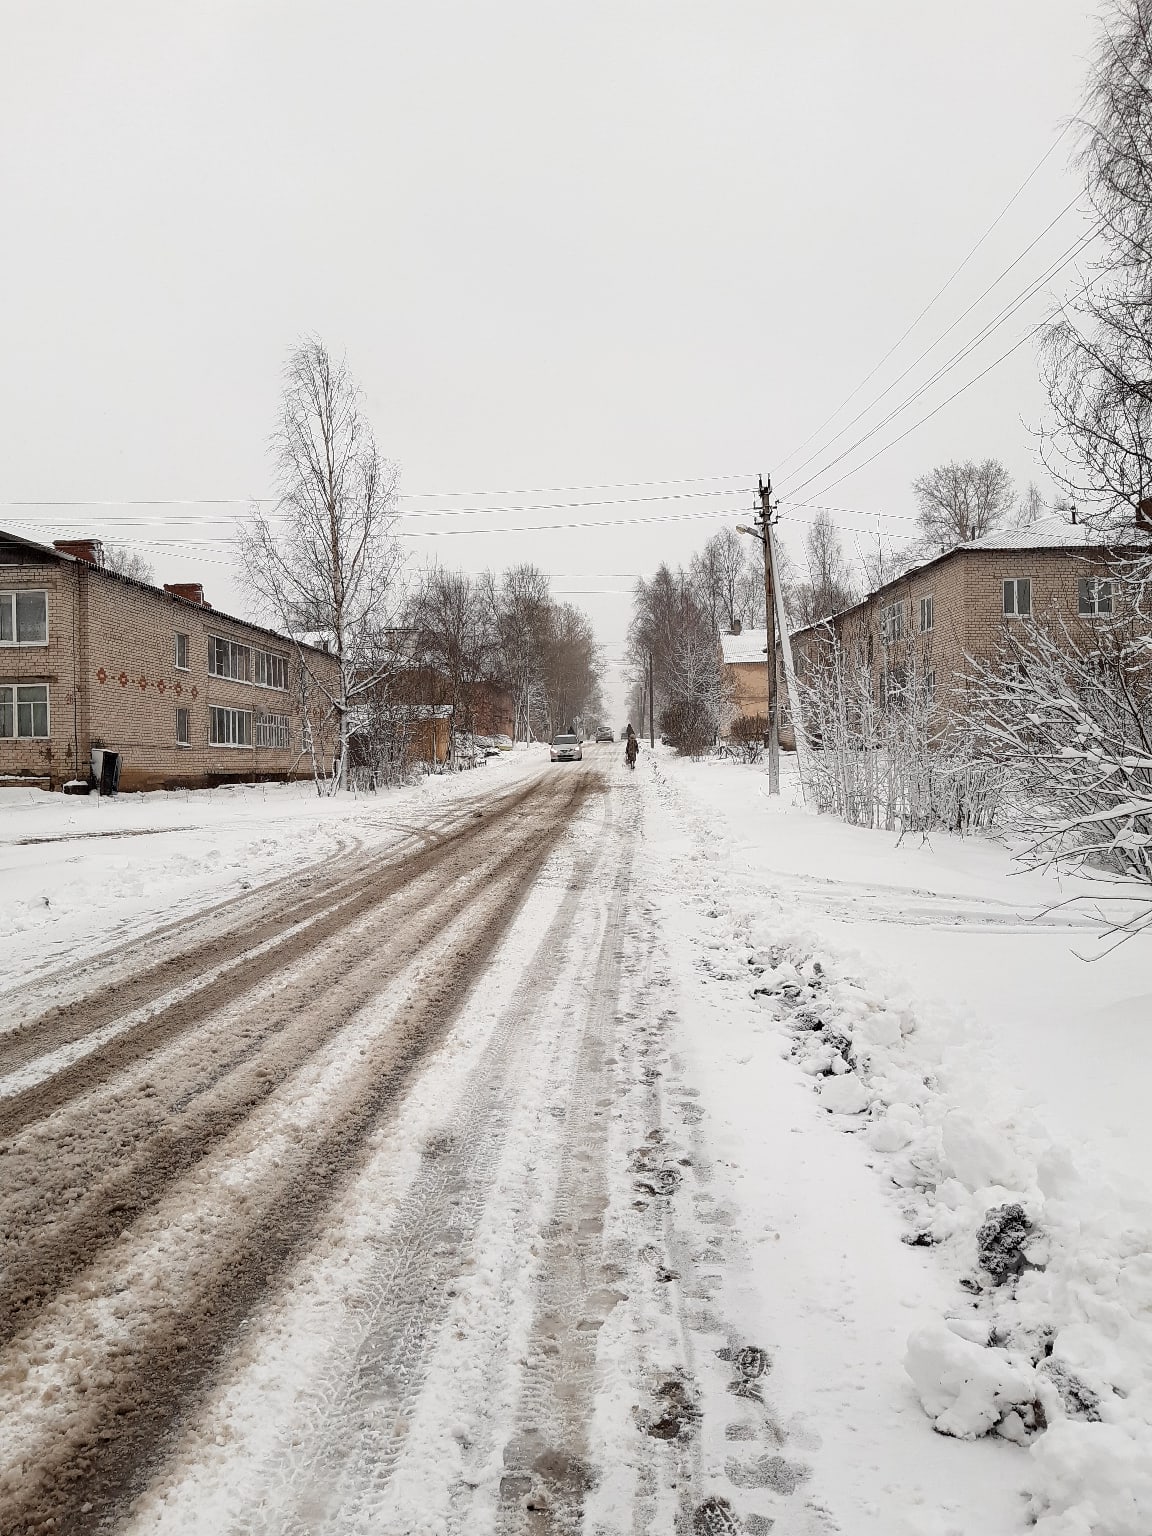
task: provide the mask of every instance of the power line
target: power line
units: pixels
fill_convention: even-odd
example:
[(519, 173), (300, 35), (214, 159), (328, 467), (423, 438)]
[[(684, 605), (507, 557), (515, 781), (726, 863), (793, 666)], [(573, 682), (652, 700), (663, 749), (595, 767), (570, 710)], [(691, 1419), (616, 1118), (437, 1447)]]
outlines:
[(866, 385), (902, 344), (943, 295), (1002, 220), (1062, 141), (1072, 123), (1073, 117), (1065, 125), (1052, 143), (999, 212), (941, 286), (879, 361), (828, 417), (783, 460), (781, 469), (821, 433)]
[[(1052, 266), (1006, 306), (973, 338), (960, 348), (927, 379), (851, 444), (810, 474), (807, 478), (791, 488), (793, 496), (825, 474), (879, 432), (975, 350), (997, 330), (1040, 289), (1042, 285), (1076, 258), (1094, 237), (1099, 226), (1095, 225), (1062, 253)], [(1042, 321), (996, 361), (1001, 361), (1026, 340), (1040, 331), (1046, 322)], [(982, 371), (970, 384), (983, 377), (991, 368)], [(948, 403), (969, 386), (950, 396)], [(937, 414), (935, 410), (921, 420)]]
[[(168, 507), (277, 505), (282, 498), (245, 496), (241, 497), (183, 498), (130, 498), (17, 499), (0, 501), (2, 507), (37, 509), (134, 506), (139, 507)], [(573, 493), (584, 490), (606, 490), (694, 484), (709, 480), (745, 480), (752, 484), (755, 475), (728, 474), (720, 475), (569, 486), (453, 491), (397, 492), (399, 500), (431, 500), (462, 496), (499, 497), (512, 495)], [(738, 489), (721, 488), (682, 493), (682, 498), (739, 494)], [(576, 503), (555, 505), (608, 505), (630, 501), (677, 499), (668, 495), (646, 498), (616, 498), (600, 503)], [(424, 515), (457, 515), (457, 509), (428, 509)], [(538, 508), (497, 506), (489, 510), (522, 511)], [(404, 509), (401, 515), (411, 515), (419, 509)]]
[(979, 381), (1041, 330), (1046, 322), (1042, 322), (1022, 336), (1010, 347), (974, 377), (926, 414), (859, 464), (848, 470), (837, 479), (822, 487), (821, 494), (825, 493), (860, 471), (905, 438)]
[[(822, 448), (809, 455), (792, 473), (799, 474), (806, 466), (826, 452), (832, 445), (861, 420), (910, 374), (983, 300), (1071, 209), (1079, 199), (1078, 195), (1045, 228), (982, 292), (958, 317), (910, 362), (904, 370), (826, 442)], [(1050, 269), (1038, 279), (1029, 281), (1022, 292), (1029, 298), (1052, 273)], [(1087, 242), (1100, 226), (1098, 221), (1087, 236), (1078, 237), (1079, 241)], [(1079, 243), (1075, 240), (1065, 251), (1065, 255)], [(1020, 301), (1019, 293), (1008, 308)]]

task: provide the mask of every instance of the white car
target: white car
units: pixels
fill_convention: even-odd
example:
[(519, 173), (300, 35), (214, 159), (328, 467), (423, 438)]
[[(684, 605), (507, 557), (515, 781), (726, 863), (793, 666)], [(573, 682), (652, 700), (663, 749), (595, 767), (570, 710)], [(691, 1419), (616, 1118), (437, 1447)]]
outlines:
[(565, 733), (557, 735), (552, 741), (550, 751), (550, 760), (554, 762), (582, 760), (582, 745), (577, 735)]

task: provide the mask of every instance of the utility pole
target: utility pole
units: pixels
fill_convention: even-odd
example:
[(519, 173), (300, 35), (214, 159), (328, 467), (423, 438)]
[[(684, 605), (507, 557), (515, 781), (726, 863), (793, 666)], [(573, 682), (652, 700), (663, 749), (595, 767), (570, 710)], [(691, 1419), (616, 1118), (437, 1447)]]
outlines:
[(653, 658), (650, 650), (648, 657), (648, 695), (650, 739), (650, 750), (654, 750), (654, 701), (653, 678)]
[(777, 578), (772, 531), (771, 482), (760, 477), (758, 489), (760, 504), (759, 515), (753, 527), (739, 526), (737, 531), (757, 537), (761, 540), (764, 562), (768, 680), (768, 729), (767, 733), (769, 793), (777, 796), (780, 791), (779, 722), (777, 674), (777, 630), (792, 704), (792, 717), (802, 795), (806, 776), (806, 742), (804, 738), (782, 589)]
[(760, 513), (756, 530), (760, 535), (763, 551), (766, 612), (766, 624), (768, 671), (768, 774), (770, 795), (780, 795), (780, 781), (776, 639), (776, 620), (773, 587), (774, 564), (771, 546), (771, 478), (766, 485), (762, 476), (759, 480)]

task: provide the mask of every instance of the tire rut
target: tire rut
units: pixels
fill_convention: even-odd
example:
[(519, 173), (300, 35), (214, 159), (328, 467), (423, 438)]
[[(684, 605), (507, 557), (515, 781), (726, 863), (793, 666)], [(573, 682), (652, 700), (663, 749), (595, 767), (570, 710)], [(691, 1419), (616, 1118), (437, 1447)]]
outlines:
[(524, 1063), (538, 1044), (533, 1022), (556, 985), (565, 957), (572, 949), (574, 914), (587, 896), (587, 872), (604, 854), (599, 847), (582, 859), (558, 910), (523, 971), (528, 980), (501, 1015), (455, 1111), (452, 1141), (424, 1161), (416, 1182), (403, 1201), (371, 1284), (372, 1301), (354, 1352), (334, 1365), (335, 1383), (324, 1392), (299, 1438), (310, 1445), (306, 1458), (287, 1458), (280, 1467), (293, 1511), (256, 1527), (273, 1536), (315, 1536), (320, 1530), (367, 1528), (385, 1503), (387, 1487), (406, 1441), (395, 1426), (407, 1424), (423, 1388), (429, 1355), (450, 1302), (449, 1284), (476, 1233), (508, 1131), (503, 1096), (514, 1091)]
[(625, 829), (626, 855), (618, 866), (592, 989), (592, 1002), (583, 1031), (565, 1121), (564, 1151), (552, 1216), (544, 1235), (547, 1246), (546, 1268), (539, 1287), (517, 1431), (505, 1448), (498, 1511), (498, 1529), (507, 1536), (537, 1536), (546, 1532), (572, 1536), (581, 1529), (585, 1498), (595, 1475), (588, 1458), (586, 1420), (592, 1406), (598, 1329), (622, 1294), (612, 1287), (622, 1277), (604, 1251), (603, 1214), (609, 1204), (606, 1158), (610, 1085), (607, 1067), (617, 1022), (626, 925), (635, 857), (635, 824)]
[(39, 1309), (150, 1206), (273, 1095), (305, 1063), (343, 1030), (349, 1018), (389, 984), (489, 878), (484, 868), (461, 873), (440, 891), (427, 892), (428, 875), (391, 903), (368, 930), (357, 930), (347, 943), (298, 963), (289, 986), (213, 1023), (202, 1021), (187, 1043), (195, 1058), (148, 1075), (163, 1081), (130, 1084), (100, 1106), (74, 1102), (9, 1147), (5, 1161), (11, 1175), (1, 1198), (0, 1343), (24, 1328)]
[[(134, 1062), (194, 1026), (208, 1013), (230, 1005), (238, 996), (274, 979), (298, 942), (314, 950), (438, 865), (463, 843), (490, 841), (504, 821), (525, 809), (522, 798), (478, 822), (473, 820), (431, 848), (405, 858), (397, 867), (369, 865), (331, 891), (310, 897), (283, 915), (199, 946), (177, 964), (186, 988), (170, 1003), (162, 1000), (181, 985), (164, 967), (150, 969), (139, 982), (114, 985), (47, 1015), (22, 1030), (0, 1062), (5, 1071), (33, 1061), (156, 1003), (156, 1009), (131, 1027), (37, 1083), (0, 1101), (0, 1137), (10, 1137), (84, 1092), (110, 1080)], [(527, 794), (533, 797), (541, 790), (538, 782)], [(211, 970), (208, 980), (198, 979), (204, 970)]]
[(280, 1178), (265, 1205), (238, 1231), (224, 1224), (196, 1239), (202, 1245), (194, 1285), (157, 1301), (146, 1321), (135, 1318), (114, 1345), (115, 1370), (99, 1373), (63, 1426), (18, 1473), (0, 1486), (0, 1528), (17, 1536), (48, 1529), (77, 1536), (107, 1527), (142, 1485), (180, 1417), (200, 1402), (221, 1359), (252, 1310), (320, 1228), (336, 1189), (357, 1171), (367, 1138), (397, 1101), (430, 1051), (440, 1042), (566, 826), (567, 818), (599, 784), (585, 774), (519, 830), (515, 858), (503, 861), (509, 872), (469, 913), (469, 929), (440, 973), (367, 1056), (354, 1086), (317, 1134), (308, 1151)]
[[(85, 965), (86, 972), (129, 967), (129, 973), (97, 985), (0, 1035), (0, 1076), (6, 1076), (40, 1056), (73, 1043), (132, 1012), (161, 1002), (165, 996), (183, 987), (193, 996), (203, 985), (202, 976), (232, 964), (233, 969), (206, 984), (214, 988), (254, 985), (276, 969), (276, 954), (265, 952), (245, 969), (244, 961), (249, 952), (271, 944), (307, 923), (320, 923), (327, 932), (372, 903), (379, 893), (373, 883), (385, 878), (390, 888), (399, 888), (413, 873), (432, 866), (455, 845), (473, 838), (493, 823), (515, 815), (539, 794), (548, 781), (542, 778), (491, 804), (479, 821), (470, 806), (443, 831), (430, 830), (431, 843), (417, 850), (388, 848), (377, 855), (356, 857), (353, 869), (324, 874), (327, 865), (287, 877), (199, 914), (195, 920), (163, 927), (146, 936), (149, 947), (159, 947), (163, 958), (141, 967), (139, 959), (141, 939)], [(45, 990), (52, 978), (38, 978), (37, 991)], [(203, 939), (194, 936), (205, 924), (210, 931)], [(301, 885), (319, 886), (300, 896)], [(75, 967), (63, 974), (75, 982)], [(214, 932), (221, 919), (227, 926)], [(171, 949), (163, 941), (176, 941)]]

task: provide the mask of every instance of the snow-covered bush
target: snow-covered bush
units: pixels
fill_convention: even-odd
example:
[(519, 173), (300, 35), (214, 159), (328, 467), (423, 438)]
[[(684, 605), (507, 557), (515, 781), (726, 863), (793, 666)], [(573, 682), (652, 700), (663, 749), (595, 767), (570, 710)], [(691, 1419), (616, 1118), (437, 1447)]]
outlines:
[(993, 823), (998, 803), (999, 776), (996, 767), (974, 756), (968, 731), (957, 729), (937, 707), (930, 659), (907, 648), (898, 656), (883, 654), (878, 665), (871, 664), (859, 636), (845, 644), (831, 631), (798, 687), (809, 746), (808, 785), (817, 808), (860, 826), (919, 831), (942, 827), (963, 831)]
[[(1143, 609), (1149, 574), (1140, 560), (1116, 565), (1108, 593), (1114, 617), (1095, 621), (1092, 628), (1040, 621), (1018, 624), (1006, 632), (997, 661), (976, 668), (972, 699), (977, 748), (986, 762), (999, 764), (1004, 777), (1007, 825), (1023, 839), (1017, 857), (1030, 866), (1092, 867), (1152, 886), (1152, 639)], [(1119, 925), (1132, 932), (1152, 923), (1152, 904), (1142, 916)]]

